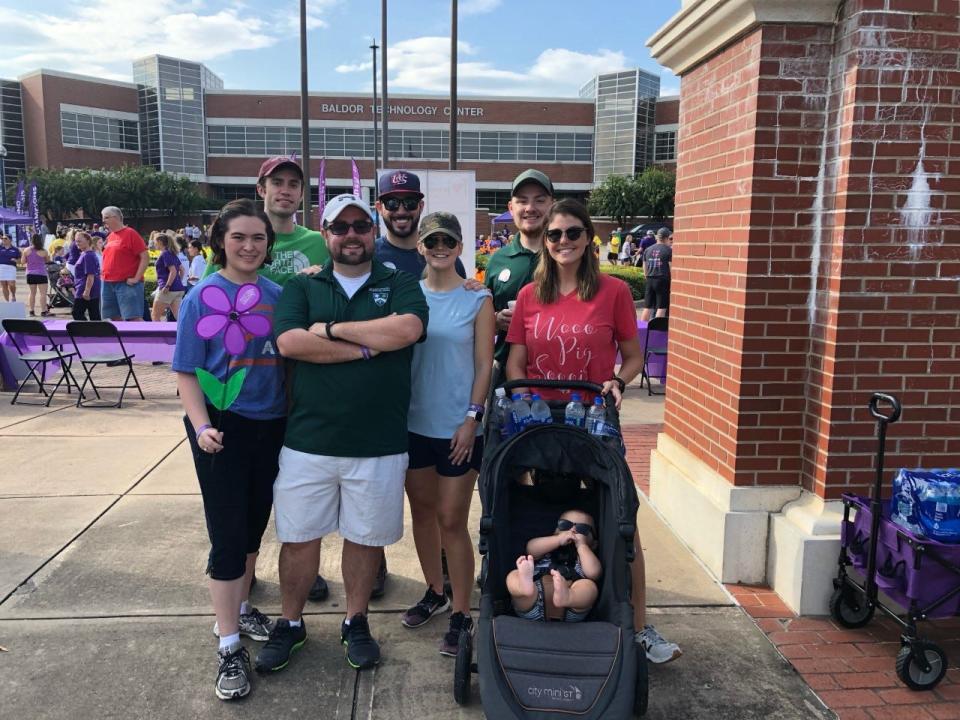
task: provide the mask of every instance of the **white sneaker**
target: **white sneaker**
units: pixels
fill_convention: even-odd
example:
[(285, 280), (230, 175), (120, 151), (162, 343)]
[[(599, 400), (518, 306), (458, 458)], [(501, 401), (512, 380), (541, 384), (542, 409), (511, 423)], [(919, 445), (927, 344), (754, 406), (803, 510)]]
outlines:
[(648, 661), (658, 665), (670, 662), (681, 656), (682, 652), (677, 644), (668, 641), (660, 635), (652, 625), (646, 625), (643, 629), (635, 634), (635, 642), (641, 644), (645, 650)]

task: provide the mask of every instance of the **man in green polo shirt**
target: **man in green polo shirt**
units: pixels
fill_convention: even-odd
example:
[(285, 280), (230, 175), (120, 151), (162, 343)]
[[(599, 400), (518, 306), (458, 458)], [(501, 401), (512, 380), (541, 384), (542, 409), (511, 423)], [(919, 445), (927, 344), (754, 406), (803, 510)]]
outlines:
[[(306, 187), (304, 173), (297, 160), (289, 156), (279, 156), (266, 159), (260, 167), (256, 188), (258, 196), (263, 199), (265, 212), (270, 220), (277, 240), (271, 251), (272, 261), (258, 273), (282, 286), (292, 277), (308, 267), (328, 263), (329, 255), (323, 235), (295, 223), (295, 216), (301, 204)], [(204, 277), (221, 269), (212, 263), (207, 265)]]
[[(535, 169), (528, 169), (517, 176), (513, 183), (511, 197), (508, 206), (514, 224), (519, 231), (510, 242), (491, 256), (485, 274), (485, 284), (492, 291), (497, 323), (497, 334), (495, 358), (500, 369), (504, 366), (509, 350), (506, 338), (513, 312), (508, 303), (515, 300), (521, 288), (530, 282), (542, 247), (547, 214), (553, 202), (554, 189), (551, 182), (545, 174)], [(498, 373), (495, 369), (495, 387)]]
[(318, 566), (321, 537), (337, 531), (343, 539), (342, 570), (346, 596), (346, 618), (340, 629), (349, 665), (361, 670), (378, 664), (381, 652), (368, 627), (367, 606), (384, 547), (402, 538), (404, 481), (407, 464), (407, 416), (410, 398), (413, 346), (427, 331), (428, 307), (416, 277), (374, 261), (374, 222), (369, 208), (361, 198), (342, 194), (329, 202), (323, 214), (324, 235), (333, 260), (315, 275), (297, 275), (288, 281), (274, 311), (274, 329), (280, 354), (294, 361), (289, 383), (291, 404), (274, 492), (275, 527), (282, 546), (279, 565), (283, 611), (255, 663), (260, 672), (282, 669), (306, 638), (302, 612)]

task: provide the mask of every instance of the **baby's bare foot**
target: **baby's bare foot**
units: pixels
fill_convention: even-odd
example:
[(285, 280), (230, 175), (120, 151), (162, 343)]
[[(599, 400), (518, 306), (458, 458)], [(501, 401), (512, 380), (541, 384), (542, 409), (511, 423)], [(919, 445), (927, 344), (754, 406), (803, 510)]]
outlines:
[(533, 595), (537, 591), (533, 580), (534, 568), (535, 563), (533, 557), (529, 555), (524, 555), (519, 557), (516, 563), (519, 577), (519, 584), (522, 594), (527, 595)]
[(555, 607), (561, 608), (565, 608), (569, 607), (570, 599), (570, 593), (568, 584), (564, 577), (556, 570), (551, 570), (551, 575), (553, 579), (553, 603)]

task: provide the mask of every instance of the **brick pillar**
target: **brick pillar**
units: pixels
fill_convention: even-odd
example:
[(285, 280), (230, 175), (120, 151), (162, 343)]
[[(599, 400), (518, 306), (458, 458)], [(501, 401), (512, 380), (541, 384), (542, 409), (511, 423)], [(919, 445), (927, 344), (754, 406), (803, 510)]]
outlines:
[(873, 390), (898, 394), (905, 406), (903, 421), (890, 431), (888, 466), (960, 466), (960, 127), (960, 26), (958, 0), (856, 0), (809, 3), (802, 8), (758, 0), (714, 0), (686, 7), (650, 41), (656, 57), (682, 75), (669, 377), (664, 430), (652, 461), (651, 498), (723, 581), (770, 581), (797, 611), (823, 611), (837, 549), (837, 497), (846, 490), (866, 493), (873, 474), (874, 428), (865, 407)]

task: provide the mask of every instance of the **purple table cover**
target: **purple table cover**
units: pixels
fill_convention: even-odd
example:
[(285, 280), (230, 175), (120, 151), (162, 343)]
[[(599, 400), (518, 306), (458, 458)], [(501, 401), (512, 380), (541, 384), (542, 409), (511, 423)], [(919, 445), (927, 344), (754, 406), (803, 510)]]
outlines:
[[(172, 362), (176, 340), (177, 322), (139, 322), (117, 321), (112, 323), (118, 328), (127, 353), (135, 356), (134, 362), (143, 363), (157, 361)], [(15, 358), (16, 349), (12, 340), (5, 332), (0, 337), (0, 368), (4, 389), (15, 390), (18, 384), (17, 379), (8, 362), (6, 348)], [(54, 341), (63, 344), (65, 352), (73, 351), (73, 346), (66, 330), (67, 320), (46, 320), (45, 323)], [(99, 345), (117, 347), (114, 340), (90, 338), (80, 342), (80, 351)], [(27, 344), (32, 349), (40, 349), (39, 338), (30, 337)], [(23, 348), (24, 341), (17, 338)]]

